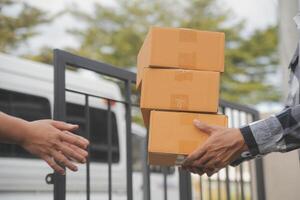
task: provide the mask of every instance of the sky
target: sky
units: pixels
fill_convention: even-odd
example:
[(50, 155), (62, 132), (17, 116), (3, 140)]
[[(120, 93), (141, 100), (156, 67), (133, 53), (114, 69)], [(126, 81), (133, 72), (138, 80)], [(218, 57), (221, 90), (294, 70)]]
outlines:
[[(246, 26), (244, 34), (250, 34), (254, 30), (258, 28), (261, 29), (269, 25), (276, 24), (277, 20), (277, 0), (219, 0), (219, 3), (226, 8), (230, 8), (233, 12), (235, 19), (244, 19), (246, 22)], [(84, 25), (78, 23), (73, 18), (67, 15), (64, 15), (49, 25), (38, 27), (41, 34), (28, 41), (16, 54), (27, 52), (32, 53), (36, 53), (41, 46), (49, 46), (55, 48), (62, 48), (66, 46), (75, 47), (79, 45), (79, 41), (75, 38), (66, 33), (66, 29), (76, 27), (80, 28)], [(106, 5), (113, 6), (115, 1), (101, 0), (84, 0), (86, 1), (78, 0), (20, 0), (26, 2), (45, 10), (50, 13), (56, 13), (75, 4), (84, 11), (88, 12), (92, 12), (94, 3), (102, 3)]]

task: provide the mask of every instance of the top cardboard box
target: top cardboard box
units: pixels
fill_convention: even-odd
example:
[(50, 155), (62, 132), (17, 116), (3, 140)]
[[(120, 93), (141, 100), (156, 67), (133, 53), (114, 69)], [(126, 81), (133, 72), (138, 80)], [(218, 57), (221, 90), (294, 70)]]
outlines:
[(224, 72), (224, 45), (225, 37), (224, 33), (218, 32), (199, 31), (197, 30), (177, 28), (166, 28), (152, 27), (147, 35), (138, 55), (137, 60), (138, 71), (137, 76), (137, 88), (140, 88), (143, 75), (143, 68), (147, 67), (160, 68), (174, 68), (198, 70), (207, 71)]

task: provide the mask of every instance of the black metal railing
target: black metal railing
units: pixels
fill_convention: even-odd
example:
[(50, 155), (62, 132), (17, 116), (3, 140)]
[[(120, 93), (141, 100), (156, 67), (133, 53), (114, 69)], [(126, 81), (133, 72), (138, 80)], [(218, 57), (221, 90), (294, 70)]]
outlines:
[[(85, 131), (85, 137), (91, 140), (90, 129), (90, 104), (89, 99), (90, 97), (102, 99), (108, 102), (106, 110), (107, 114), (107, 150), (108, 180), (107, 191), (109, 200), (112, 200), (112, 174), (113, 152), (112, 146), (113, 142), (112, 133), (112, 114), (111, 101), (125, 105), (126, 137), (126, 174), (127, 200), (133, 200), (132, 169), (132, 148), (131, 131), (132, 116), (131, 111), (132, 107), (139, 106), (131, 101), (132, 91), (132, 85), (135, 84), (136, 78), (134, 73), (103, 63), (78, 56), (72, 54), (58, 49), (54, 51), (54, 119), (58, 120), (67, 121), (66, 108), (66, 92), (78, 94), (84, 96), (85, 101), (84, 105)], [(238, 167), (233, 180), (230, 174), (233, 170), (229, 167), (220, 172), (212, 178), (199, 177), (197, 181), (194, 176), (192, 177), (188, 172), (179, 170), (179, 191), (178, 195), (180, 200), (203, 199), (222, 199), (226, 200), (235, 199), (239, 199), (244, 200), (253, 198), (245, 195), (245, 191), (252, 191), (251, 184), (256, 186), (258, 200), (265, 200), (262, 160), (255, 160), (256, 183), (247, 182), (247, 189), (245, 185), (246, 177), (245, 167), (249, 162), (243, 164)], [(124, 86), (124, 94), (125, 100), (115, 99), (66, 88), (66, 67), (69, 66), (88, 70), (119, 80)], [(248, 116), (242, 121), (247, 123), (259, 119), (259, 115), (256, 110), (243, 106), (224, 101), (220, 101), (220, 111), (225, 114), (229, 115), (233, 128), (242, 125), (241, 114)], [(147, 164), (147, 141), (145, 140), (141, 146), (143, 150), (142, 155), (143, 199), (147, 200), (151, 200), (151, 183), (150, 178), (151, 174), (149, 166)], [(54, 200), (66, 200), (66, 177), (54, 172), (51, 183), (54, 183)], [(169, 199), (168, 194), (168, 168), (162, 168), (163, 188), (163, 194), (162, 198), (165, 200)], [(88, 159), (86, 166), (86, 199), (90, 200), (91, 187), (90, 182), (90, 159)], [(198, 193), (195, 190), (194, 183), (199, 184)], [(207, 183), (207, 190), (203, 189)], [(235, 191), (232, 190), (234, 185)], [(247, 167), (248, 171), (251, 167)], [(247, 172), (249, 180), (249, 172)], [(237, 117), (235, 113), (238, 113)]]

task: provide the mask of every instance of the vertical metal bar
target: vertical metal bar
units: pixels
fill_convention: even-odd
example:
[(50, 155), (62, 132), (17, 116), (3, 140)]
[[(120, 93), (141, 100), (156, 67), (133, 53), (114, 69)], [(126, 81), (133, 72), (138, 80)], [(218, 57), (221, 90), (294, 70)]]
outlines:
[[(225, 170), (226, 177), (225, 181), (226, 193), (226, 200), (230, 200), (231, 198), (230, 191), (230, 187), (229, 172), (229, 167), (226, 167)], [(227, 114), (226, 113), (225, 107), (221, 107), (221, 110), (223, 114)]]
[(111, 170), (112, 164), (112, 134), (111, 111), (111, 104), (110, 100), (107, 100), (107, 106), (108, 104), (107, 111), (107, 138), (108, 148), (107, 146), (108, 152), (107, 151), (108, 161), (108, 199), (111, 200), (112, 198), (112, 182), (111, 184), (112, 178), (112, 174)]
[(227, 167), (225, 168), (226, 178), (225, 182), (226, 184), (226, 199), (229, 200), (231, 199), (230, 191), (230, 187), (229, 172), (229, 167)]
[(181, 170), (179, 170), (179, 178), (180, 194), (180, 200), (190, 200), (192, 199), (191, 182), (191, 176), (189, 172)]
[(203, 200), (203, 191), (202, 178), (203, 177), (199, 176), (199, 185), (200, 189), (199, 187), (200, 191), (199, 193), (200, 199), (201, 200)]
[[(240, 181), (239, 179), (240, 189), (240, 193), (239, 198), (240, 196), (241, 200), (244, 200), (244, 189), (243, 174), (244, 176), (243, 169), (243, 163), (241, 163), (239, 167), (240, 177), (239, 176)], [(242, 120), (241, 119), (242, 115), (241, 117), (241, 111), (238, 111), (238, 116), (237, 120), (238, 124), (237, 122), (237, 127), (240, 127), (241, 125)]]
[(238, 167), (236, 167), (235, 170), (235, 195), (237, 200), (238, 200), (240, 196), (239, 193), (239, 188), (238, 173)]
[(241, 200), (245, 200), (244, 189), (244, 185), (243, 174), (244, 176), (243, 169), (243, 164), (244, 163), (240, 164), (240, 180), (241, 194)]
[(220, 176), (220, 172), (218, 172), (217, 175), (217, 189), (218, 195), (217, 193), (218, 197), (217, 195), (218, 200), (221, 200), (221, 191)]
[(129, 80), (125, 81), (125, 85), (126, 105), (126, 151), (127, 171), (127, 200), (131, 200), (133, 199), (132, 188), (132, 149), (131, 130), (131, 82), (132, 81)]
[(163, 175), (164, 189), (164, 200), (167, 200), (168, 197), (167, 192), (167, 167), (163, 167)]
[[(265, 200), (266, 198), (265, 190), (265, 186), (264, 173), (263, 161), (260, 157), (260, 159), (256, 159), (255, 162), (256, 179), (257, 195), (257, 200)], [(253, 114), (253, 120), (255, 121), (259, 120), (259, 114), (258, 112)]]
[[(65, 121), (66, 116), (65, 95), (65, 63), (63, 59), (59, 54), (59, 50), (55, 50), (53, 51), (54, 55), (54, 119), (57, 120)], [(61, 175), (55, 172), (54, 173), (54, 200), (65, 200), (66, 196), (66, 180), (65, 175)]]
[(265, 200), (265, 191), (264, 178), (263, 161), (261, 158), (255, 160), (256, 179), (257, 195), (257, 200)]
[[(238, 168), (236, 167), (234, 170), (234, 179), (235, 199), (239, 200), (237, 199), (239, 199), (239, 190), (238, 175), (237, 176), (238, 172)], [(231, 109), (230, 112), (230, 117), (232, 120), (231, 119), (231, 124), (230, 124), (232, 128), (236, 127), (235, 124), (236, 126), (236, 122), (240, 119), (236, 119), (234, 114), (235, 114), (233, 109)]]
[[(248, 199), (252, 200), (253, 198), (253, 191), (254, 191), (253, 189), (252, 178), (250, 180), (249, 186), (250, 194), (250, 198)], [(246, 124), (248, 124), (253, 121), (252, 117), (253, 118), (251, 114), (247, 113), (246, 116)], [(251, 177), (253, 176), (252, 173), (254, 170), (252, 170), (252, 166), (250, 161), (246, 162), (248, 165), (248, 170), (251, 176)], [(249, 119), (251, 116), (251, 120)]]
[(149, 200), (151, 199), (150, 192), (150, 177), (149, 166), (147, 164), (147, 149), (148, 143), (147, 145), (148, 137), (143, 139), (141, 144), (142, 162), (142, 166), (143, 184), (143, 199), (145, 200)]
[(208, 192), (209, 198), (207, 199), (212, 200), (212, 194), (211, 183), (211, 179), (212, 178), (208, 177), (208, 190), (209, 194)]
[[(90, 139), (90, 116), (89, 103), (89, 99), (88, 95), (85, 95), (85, 128), (85, 133), (88, 140)], [(86, 199), (89, 200), (90, 200), (90, 159), (88, 155), (86, 166)], [(89, 155), (90, 155), (90, 147), (87, 148), (88, 154)]]
[[(255, 191), (253, 189), (252, 179), (250, 177), (249, 188), (250, 194), (250, 198), (248, 199), (252, 200), (253, 198), (253, 192), (251, 191)], [(249, 170), (251, 177), (252, 175), (253, 170), (252, 167), (251, 162), (247, 162), (248, 166), (248, 170)]]

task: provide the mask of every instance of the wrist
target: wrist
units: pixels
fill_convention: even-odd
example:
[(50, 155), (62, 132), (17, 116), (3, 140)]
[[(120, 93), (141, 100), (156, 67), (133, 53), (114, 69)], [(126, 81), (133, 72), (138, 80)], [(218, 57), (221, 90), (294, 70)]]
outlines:
[(25, 136), (28, 132), (29, 126), (29, 122), (22, 119), (11, 116), (8, 115), (4, 113), (0, 113), (0, 121), (1, 125), (0, 130), (0, 141), (6, 143), (21, 144), (25, 138)]
[(240, 148), (241, 152), (247, 151), (249, 150), (244, 138), (240, 130), (241, 129), (236, 128), (238, 129), (235, 129), (235, 130), (237, 134), (238, 139), (241, 149)]
[(17, 134), (17, 139), (16, 143), (22, 146), (26, 141), (26, 140), (32, 131), (31, 129), (32, 125), (32, 122), (27, 121), (23, 120), (22, 121), (21, 123), (20, 121), (20, 129), (18, 130), (22, 130), (18, 133)]

